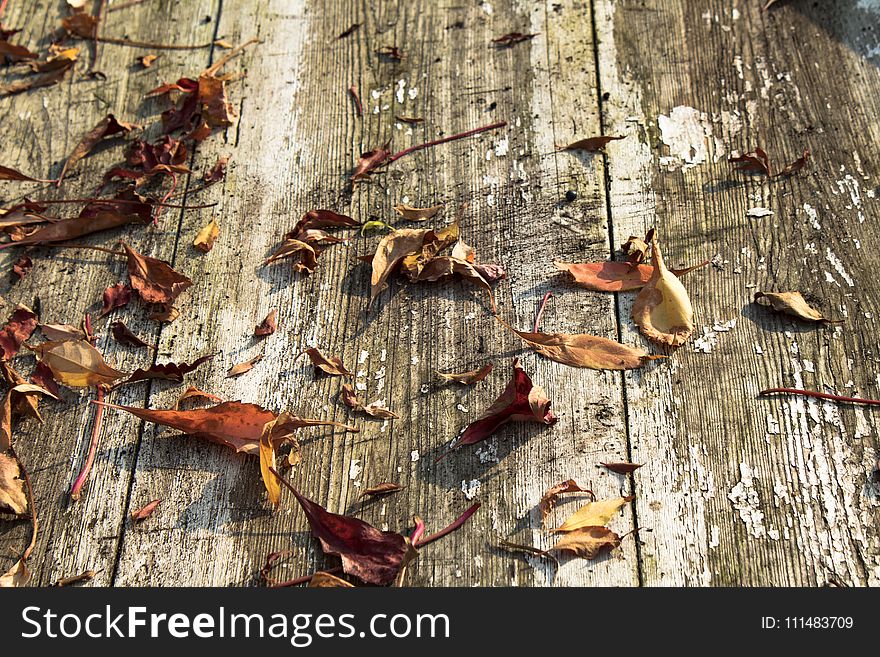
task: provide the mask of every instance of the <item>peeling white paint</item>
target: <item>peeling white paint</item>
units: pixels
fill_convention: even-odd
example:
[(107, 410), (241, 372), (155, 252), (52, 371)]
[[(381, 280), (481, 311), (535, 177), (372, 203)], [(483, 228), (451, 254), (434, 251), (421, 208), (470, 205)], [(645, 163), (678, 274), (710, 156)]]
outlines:
[(762, 538), (766, 536), (766, 529), (764, 525), (764, 514), (761, 509), (762, 505), (755, 483), (756, 478), (751, 467), (745, 463), (740, 463), (740, 481), (728, 492), (728, 498), (739, 513), (741, 519), (747, 527), (750, 534), (756, 538)]
[(705, 114), (692, 107), (684, 106), (675, 106), (668, 116), (661, 114), (658, 118), (658, 123), (661, 133), (661, 139), (668, 148), (669, 156), (661, 159), (661, 164), (668, 166), (671, 170), (676, 168), (680, 165), (682, 171), (706, 162), (709, 156), (707, 143), (707, 139), (712, 137), (712, 127)]

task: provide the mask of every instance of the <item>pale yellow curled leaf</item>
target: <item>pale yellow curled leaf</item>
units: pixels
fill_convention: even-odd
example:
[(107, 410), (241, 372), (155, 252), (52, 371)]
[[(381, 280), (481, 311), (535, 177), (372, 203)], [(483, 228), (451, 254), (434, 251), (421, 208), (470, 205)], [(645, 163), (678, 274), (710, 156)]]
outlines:
[(271, 471), (276, 465), (275, 461), (276, 455), (276, 443), (273, 434), (277, 423), (277, 419), (265, 424), (259, 442), (259, 452), (261, 475), (268, 494), (269, 500), (272, 504), (277, 506), (280, 502), (281, 496), (281, 490), (277, 478)]
[(326, 572), (316, 572), (311, 578), (308, 585), (308, 588), (354, 588), (354, 585), (336, 576)]
[(0, 513), (22, 516), (28, 512), (28, 499), (26, 491), (24, 477), (17, 460), (10, 453), (0, 453)]
[(632, 496), (596, 501), (587, 503), (566, 520), (560, 527), (556, 528), (553, 532), (568, 532), (585, 527), (606, 525), (617, 513), (623, 506), (633, 500)]
[(382, 238), (378, 245), (372, 260), (371, 291), (369, 304), (372, 305), (379, 293), (386, 287), (388, 278), (402, 260), (408, 256), (419, 253), (424, 239), (429, 230), (425, 229), (400, 229), (392, 232)]
[(199, 250), (205, 253), (209, 252), (213, 247), (215, 242), (219, 235), (220, 229), (216, 219), (212, 219), (210, 223), (200, 230), (193, 243), (193, 246)]
[(424, 208), (419, 208), (410, 206), (406, 204), (401, 203), (392, 207), (396, 212), (405, 219), (411, 221), (424, 221), (432, 218), (438, 214), (445, 207), (442, 205)]
[(99, 351), (85, 340), (71, 340), (60, 342), (45, 342), (33, 348), (43, 363), (49, 367), (55, 380), (60, 383), (72, 387), (81, 387), (96, 386), (100, 384), (108, 384), (128, 374), (117, 370), (107, 365)]
[(4, 574), (0, 576), (0, 588), (26, 587), (31, 578), (31, 574), (26, 565), (24, 559), (20, 559)]
[(820, 312), (808, 304), (800, 292), (796, 291), (775, 293), (758, 291), (754, 295), (754, 301), (762, 306), (764, 301), (768, 302), (770, 306), (775, 310), (805, 321), (835, 323), (834, 320), (829, 320), (823, 316)]
[(616, 548), (620, 545), (621, 537), (611, 530), (603, 526), (586, 526), (573, 531), (562, 537), (551, 550), (553, 551), (570, 553), (589, 560), (596, 559), (605, 550), (611, 550)]
[(687, 292), (678, 278), (667, 269), (655, 237), (652, 242), (654, 266), (651, 277), (635, 299), (632, 312), (632, 317), (644, 336), (653, 342), (678, 347), (686, 342), (694, 330), (693, 317), (693, 309)]

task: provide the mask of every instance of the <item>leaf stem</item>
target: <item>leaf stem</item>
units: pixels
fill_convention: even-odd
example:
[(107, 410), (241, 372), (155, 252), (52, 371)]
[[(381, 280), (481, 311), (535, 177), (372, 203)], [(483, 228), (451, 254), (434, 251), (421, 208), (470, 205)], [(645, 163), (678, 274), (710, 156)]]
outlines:
[(97, 36), (93, 37), (85, 37), (86, 40), (123, 46), (146, 48), (160, 50), (193, 50), (212, 47), (213, 42), (193, 45), (177, 44), (165, 44), (133, 40), (122, 38)]
[[(202, 209), (216, 206), (219, 202), (214, 202), (206, 204), (186, 205), (169, 204), (151, 199), (143, 201), (120, 199), (80, 198), (69, 198), (65, 199), (31, 201), (29, 203), (35, 205), (69, 204), (78, 203), (87, 203), (92, 204), (97, 203), (114, 205), (115, 204), (124, 204), (135, 205), (150, 204), (168, 208), (179, 209)], [(21, 205), (27, 205), (28, 203), (18, 204)]]
[(481, 504), (477, 503), (466, 510), (462, 515), (441, 531), (423, 538), (414, 541), (414, 547), (418, 548), (433, 542), (457, 530), (480, 508)]
[(355, 85), (350, 85), (349, 92), (352, 97), (354, 101), (358, 116), (363, 116), (364, 112), (362, 103), (356, 87)]
[(866, 405), (880, 405), (880, 400), (845, 396), (815, 391), (791, 388), (773, 388), (763, 390), (758, 393), (759, 397), (767, 396), (775, 394), (781, 394), (798, 395), (847, 403)]
[(507, 121), (498, 121), (498, 122), (480, 127), (439, 139), (409, 147), (395, 154), (390, 156), (387, 162), (389, 164), (411, 153), (441, 144), (460, 139), (503, 127), (507, 125)]
[(532, 333), (538, 333), (541, 321), (546, 305), (548, 301), (552, 296), (552, 292), (548, 291), (544, 296), (536, 314), (535, 321), (533, 327)]
[[(79, 500), (81, 496), (81, 491), (89, 475), (95, 460), (102, 424), (103, 416), (105, 405), (98, 405), (95, 415), (93, 429), (91, 436), (89, 450), (86, 460), (72, 487), (70, 494), (70, 498), (75, 501)], [(104, 392), (103, 388), (100, 384), (97, 389), (96, 401), (102, 402), (104, 397)]]

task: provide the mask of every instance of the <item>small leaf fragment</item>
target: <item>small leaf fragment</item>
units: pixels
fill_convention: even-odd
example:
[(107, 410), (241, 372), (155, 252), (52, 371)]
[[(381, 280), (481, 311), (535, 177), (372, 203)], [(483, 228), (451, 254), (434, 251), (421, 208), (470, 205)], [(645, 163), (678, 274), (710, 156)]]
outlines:
[(25, 516), (28, 511), (28, 498), (25, 486), (24, 477), (17, 459), (10, 452), (0, 452), (0, 513), (11, 514), (17, 516)]
[(131, 331), (122, 321), (116, 321), (111, 324), (111, 333), (116, 341), (129, 346), (140, 347), (145, 347), (150, 348), (149, 344), (145, 342)]
[(258, 355), (246, 361), (234, 365), (226, 372), (226, 378), (233, 378), (241, 375), (253, 369), (254, 365), (263, 359), (263, 354), (258, 354)]
[(341, 398), (344, 404), (354, 410), (364, 412), (371, 416), (383, 419), (399, 419), (400, 416), (381, 405), (376, 402), (365, 405), (359, 401), (353, 387), (349, 383), (342, 386)]
[(354, 585), (349, 582), (329, 573), (319, 571), (314, 574), (309, 581), (308, 588), (355, 588)]
[(626, 462), (618, 462), (610, 463), (602, 462), (601, 465), (611, 471), (618, 474), (625, 475), (630, 473), (643, 466), (645, 464), (638, 464)]
[(551, 550), (559, 552), (567, 552), (589, 560), (595, 559), (604, 551), (609, 551), (619, 547), (622, 538), (605, 526), (587, 526), (572, 531), (561, 538)]
[(119, 282), (106, 288), (103, 293), (102, 298), (102, 308), (99, 317), (103, 317), (110, 313), (112, 310), (126, 306), (130, 302), (132, 294), (132, 288), (123, 282)]
[(413, 207), (403, 203), (399, 203), (393, 207), (397, 214), (407, 220), (412, 221), (425, 221), (432, 218), (438, 214), (446, 206), (440, 205), (431, 207), (421, 208)]
[(406, 487), (396, 483), (384, 482), (370, 487), (364, 490), (359, 497), (369, 496), (374, 497), (380, 497), (404, 490)]
[(212, 250), (214, 244), (220, 233), (220, 228), (215, 218), (213, 218), (205, 227), (200, 230), (193, 243), (194, 247), (203, 253), (207, 253)]
[(254, 334), (255, 337), (264, 337), (273, 334), (277, 329), (276, 314), (276, 310), (272, 309), (264, 319), (255, 327)]
[(10, 360), (18, 353), (23, 343), (30, 338), (37, 327), (38, 321), (36, 314), (29, 308), (19, 305), (8, 318), (7, 322), (0, 331), (0, 356), (4, 360)]
[(621, 140), (625, 138), (625, 135), (621, 136), (605, 136), (603, 135), (579, 140), (563, 146), (557, 145), (557, 149), (570, 151), (575, 150), (583, 150), (589, 152), (597, 152), (604, 148), (608, 143), (614, 140)]
[(780, 312), (804, 321), (822, 323), (833, 323), (841, 320), (830, 320), (826, 318), (817, 310), (808, 304), (800, 292), (796, 291), (774, 293), (757, 291), (754, 295), (754, 301), (760, 305), (767, 305)]
[(154, 499), (142, 507), (131, 512), (130, 516), (132, 521), (136, 523), (147, 519), (155, 510), (162, 500)]
[(305, 353), (309, 358), (313, 366), (331, 376), (353, 376), (352, 372), (348, 371), (339, 357), (335, 356), (326, 356), (319, 348), (312, 347), (305, 350), (298, 355)]
[(618, 512), (621, 508), (635, 498), (631, 496), (588, 502), (566, 520), (561, 526), (552, 531), (557, 532), (568, 532), (586, 527), (606, 525)]
[(549, 488), (543, 495), (538, 505), (541, 514), (542, 522), (546, 520), (547, 516), (551, 513), (559, 496), (566, 493), (579, 492), (587, 493), (594, 499), (596, 499), (592, 490), (581, 488), (572, 478), (561, 482)]
[(493, 369), (494, 366), (492, 362), (489, 362), (478, 369), (461, 373), (445, 373), (437, 371), (436, 374), (440, 379), (446, 382), (453, 382), (465, 385), (473, 385), (485, 379)]

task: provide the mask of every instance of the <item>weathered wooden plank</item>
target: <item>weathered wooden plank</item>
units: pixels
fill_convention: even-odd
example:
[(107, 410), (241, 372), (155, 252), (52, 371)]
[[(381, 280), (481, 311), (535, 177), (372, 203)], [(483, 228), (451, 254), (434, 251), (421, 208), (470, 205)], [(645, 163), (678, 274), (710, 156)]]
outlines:
[[(594, 2), (606, 130), (630, 135), (608, 146), (609, 180), (615, 244), (656, 224), (668, 258), (677, 264), (714, 256), (720, 267), (689, 275), (685, 283), (696, 306), (698, 333), (710, 352), (696, 354), (694, 342), (679, 350), (666, 366), (626, 377), (628, 424), (634, 459), (648, 464), (635, 475), (638, 525), (654, 530), (642, 535), (642, 581), (649, 585), (821, 585), (834, 580), (853, 585), (877, 584), (880, 576), (879, 491), (869, 482), (878, 449), (875, 415), (868, 411), (792, 399), (758, 400), (754, 395), (765, 386), (790, 385), (877, 397), (876, 348), (877, 290), (869, 245), (876, 241), (876, 162), (871, 153), (878, 132), (876, 34), (860, 27), (879, 24), (874, 3), (788, 3), (762, 13), (757, 2)], [(839, 327), (806, 327), (748, 304), (753, 291), (799, 289), (814, 296), (829, 315), (846, 319)], [(800, 176), (772, 181), (734, 173), (726, 161), (732, 149), (746, 151), (762, 145), (780, 165), (811, 149), (814, 164)], [(631, 294), (618, 300), (625, 341), (642, 341), (629, 321)], [(746, 211), (757, 206), (773, 209), (772, 217), (749, 218)]]
[[(62, 403), (43, 402), (45, 423), (41, 426), (26, 421), (16, 432), (16, 448), (32, 474), (41, 525), (39, 540), (29, 563), (38, 584), (49, 584), (61, 577), (91, 569), (98, 571), (95, 584), (110, 584), (128, 496), (140, 422), (119, 415), (106, 424), (90, 481), (79, 503), (68, 503), (68, 493), (88, 450), (94, 412), (87, 395), (65, 390)], [(4, 135), (1, 162), (41, 177), (57, 176), (65, 159), (83, 135), (110, 111), (122, 120), (147, 123), (157, 120), (161, 104), (142, 101), (145, 93), (186, 63), (207, 64), (207, 50), (165, 52), (148, 71), (135, 65), (135, 58), (148, 50), (104, 44), (98, 68), (106, 74), (106, 81), (84, 78), (90, 61), (88, 44), (83, 44), (81, 60), (71, 77), (56, 86), (0, 99), (0, 130)], [(6, 275), (2, 277), (3, 314), (22, 303), (39, 309), (42, 322), (80, 324), (84, 313), (100, 311), (102, 291), (125, 277), (125, 261), (83, 250), (29, 249), (35, 269), (22, 281), (11, 286)], [(148, 41), (167, 42), (171, 30), (177, 44), (211, 42), (215, 26), (202, 18), (215, 14), (219, 3), (208, 0), (196, 2), (151, 2), (108, 14), (102, 33), (113, 36), (130, 35)], [(106, 169), (123, 160), (123, 140), (116, 140), (80, 163), (61, 189), (0, 182), (0, 194), (9, 202), (26, 192), (33, 199), (91, 196)], [(100, 335), (98, 345), (109, 362), (126, 371), (152, 363), (153, 354), (120, 346), (111, 339), (106, 328), (114, 318), (123, 318), (130, 328), (155, 345), (159, 326), (147, 319), (148, 309), (134, 301), (128, 308), (96, 322)], [(17, 41), (33, 49), (47, 47), (46, 35), (56, 28), (67, 4), (54, 2), (10, 2), (3, 24), (23, 29)], [(179, 211), (167, 211), (161, 224), (144, 229), (129, 228), (79, 241), (111, 248), (122, 236), (141, 252), (168, 260), (174, 252)], [(29, 539), (30, 524), (0, 522), (0, 569), (5, 570)], [(141, 405), (148, 397), (143, 383), (114, 394), (114, 401)], [(0, 267), (6, 273), (22, 250), (13, 248), (0, 255)], [(32, 355), (19, 355), (14, 364), (24, 373), (31, 371)], [(65, 205), (61, 217), (76, 208)]]
[[(365, 313), (369, 273), (354, 257), (370, 253), (379, 238), (352, 235), (351, 245), (329, 249), (312, 277), (299, 277), (285, 263), (262, 269), (259, 264), (304, 210), (324, 206), (364, 219), (394, 220), (391, 206), (402, 201), (417, 205), (447, 202), (440, 226), (466, 201), (462, 233), (484, 262), (501, 261), (511, 275), (498, 289), (499, 312), (516, 326), (530, 325), (537, 302), (554, 279), (553, 258), (604, 257), (609, 253), (602, 160), (554, 153), (554, 142), (598, 133), (599, 124), (589, 15), (567, 2), (440, 6), (433, 2), (313, 3), (265, 1), (224, 2), (220, 30), (238, 40), (257, 34), (264, 42), (240, 60), (249, 75), (236, 92), (242, 117), (223, 145), (217, 140), (199, 148), (199, 162), (232, 151), (234, 161), (224, 186), (199, 198), (222, 200), (217, 213), (224, 232), (211, 254), (194, 259), (187, 245), (209, 214), (184, 216), (176, 259), (198, 282), (180, 319), (162, 332), (161, 350), (179, 358), (217, 349), (223, 357), (193, 377), (203, 387), (228, 397), (360, 425), (362, 433), (312, 432), (304, 442), (303, 464), (289, 475), (293, 484), (332, 510), (353, 512), (377, 525), (403, 531), (417, 512), (434, 530), (448, 523), (475, 499), (485, 504), (466, 528), (426, 551), (408, 573), (408, 584), (545, 584), (551, 579), (544, 563), (528, 563), (494, 548), (496, 537), (548, 546), (551, 539), (539, 529), (535, 507), (544, 488), (571, 476), (606, 496), (617, 495), (626, 483), (597, 469), (598, 461), (624, 458), (625, 449), (619, 376), (563, 368), (526, 352), (493, 320), (483, 297), (468, 285), (456, 282), (416, 287), (393, 282), (370, 314)], [(250, 584), (269, 551), (294, 550), (282, 574), (301, 575), (327, 563), (308, 534), (305, 520), (287, 497), (274, 514), (267, 508), (256, 461), (145, 428), (130, 504), (162, 496), (161, 513), (125, 533), (116, 580), (118, 584)], [(561, 421), (552, 428), (510, 426), (476, 452), (470, 448), (435, 465), (443, 445), (500, 393), (509, 378), (511, 357), (518, 354), (536, 382), (548, 390)], [(345, 193), (346, 177), (359, 152), (393, 141), (395, 149), (498, 120), (510, 122), (504, 130), (429, 150), (402, 159), (369, 184)], [(316, 379), (305, 362), (292, 357), (308, 344), (342, 355), (366, 401), (382, 399), (403, 418), (385, 423), (352, 417), (338, 401), (339, 379)], [(613, 299), (566, 289), (552, 301), (543, 324), (549, 329), (616, 334)], [(637, 581), (634, 542), (607, 559), (568, 562), (554, 581), (559, 584), (630, 584)], [(473, 390), (436, 386), (432, 372), (468, 369), (490, 359), (497, 364), (492, 376)], [(405, 492), (373, 504), (356, 501), (363, 488), (385, 479), (407, 485)], [(272, 308), (279, 308), (280, 331), (260, 344), (251, 340), (252, 327)], [(541, 33), (533, 40), (505, 50), (489, 47), (490, 39), (513, 30)], [(222, 378), (227, 366), (262, 351), (266, 358), (251, 372), (233, 381)], [(406, 55), (400, 64), (378, 59), (376, 48), (396, 44)], [(367, 113), (355, 116), (347, 88), (358, 86)], [(150, 406), (168, 406), (174, 393), (151, 394)], [(394, 115), (422, 116), (426, 122), (411, 129)], [(363, 26), (348, 39), (334, 39), (355, 21)], [(567, 189), (578, 190), (578, 202), (560, 203)], [(633, 526), (628, 515), (614, 522), (623, 533)]]

